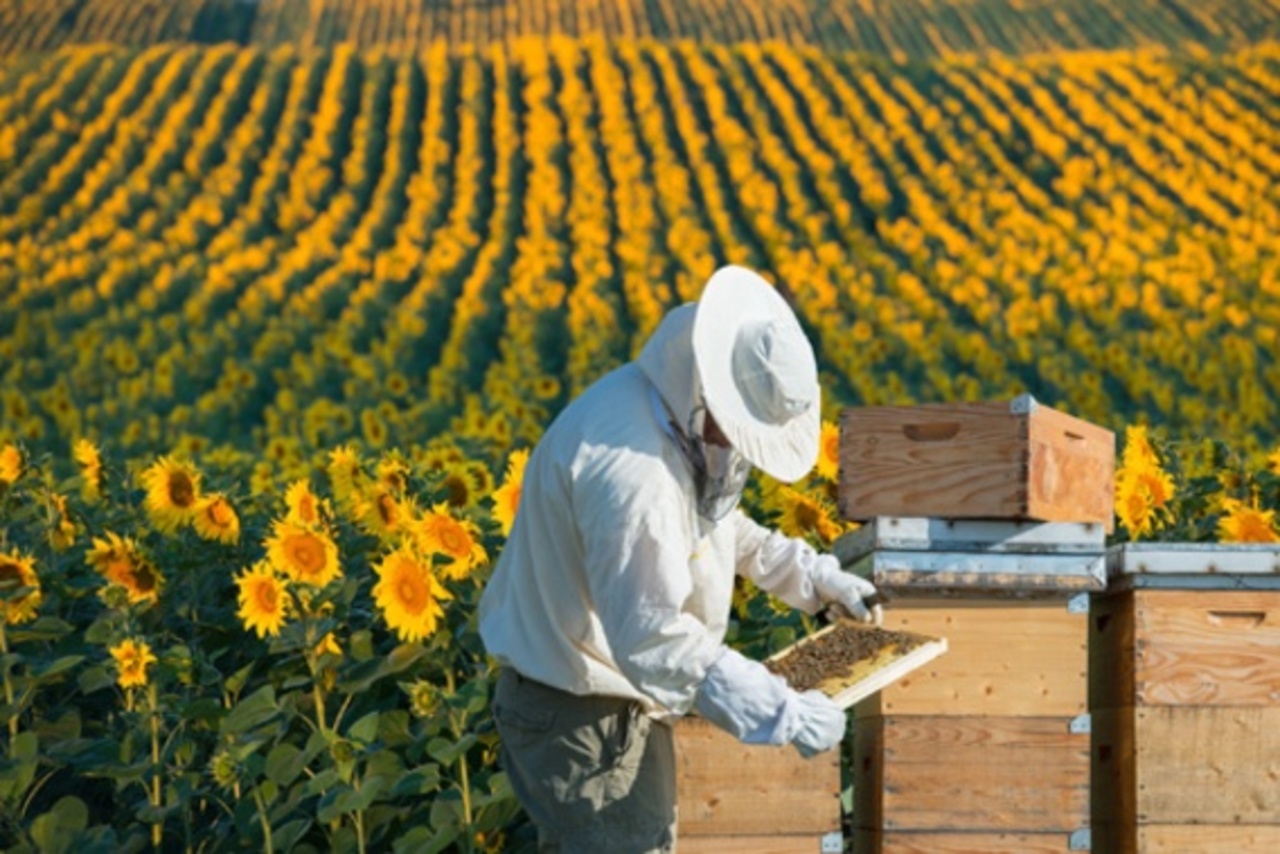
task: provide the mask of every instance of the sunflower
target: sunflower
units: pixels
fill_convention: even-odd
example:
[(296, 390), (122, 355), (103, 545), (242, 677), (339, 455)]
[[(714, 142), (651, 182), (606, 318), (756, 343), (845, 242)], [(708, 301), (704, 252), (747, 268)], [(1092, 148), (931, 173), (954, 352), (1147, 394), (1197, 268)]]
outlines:
[(410, 387), (407, 378), (402, 374), (398, 372), (393, 372), (388, 375), (384, 385), (387, 392), (392, 396), (398, 398), (404, 397), (408, 392)]
[(403, 545), (387, 555), (373, 570), (379, 579), (373, 588), (372, 594), (388, 625), (404, 643), (425, 639), (435, 631), (439, 621), (444, 617), (441, 601), (451, 599), (451, 595), (436, 577), (429, 562), (407, 545)]
[(465, 461), (465, 456), (459, 447), (450, 440), (434, 440), (420, 455), (422, 466), (429, 471), (443, 472), (455, 464), (459, 464)]
[(15, 444), (9, 443), (0, 449), (0, 486), (12, 485), (20, 478), (25, 468), (25, 457), (21, 450)]
[(1128, 531), (1131, 538), (1138, 538), (1161, 527), (1161, 517), (1153, 501), (1151, 493), (1141, 479), (1131, 476), (1119, 476), (1116, 481), (1115, 510), (1121, 524)]
[(396, 494), (403, 494), (408, 487), (409, 464), (397, 454), (386, 454), (378, 463), (376, 469), (376, 475), (378, 482)]
[(1266, 459), (1266, 466), (1267, 470), (1275, 474), (1280, 475), (1280, 447), (1276, 447)]
[(446, 468), (441, 487), (444, 491), (444, 501), (455, 510), (469, 509), (477, 505), (482, 497), (489, 494), (493, 488), (493, 479), (489, 471), (484, 465), (477, 462), (465, 461), (452, 464)]
[(380, 414), (374, 409), (366, 409), (361, 412), (360, 420), (363, 436), (370, 446), (377, 448), (381, 447), (387, 442), (388, 434), (386, 425)]
[(791, 537), (802, 537), (815, 534), (822, 542), (829, 543), (840, 535), (842, 528), (831, 516), (830, 512), (821, 501), (796, 490), (781, 485), (777, 494), (780, 513), (777, 526), (781, 532)]
[(479, 530), (472, 522), (451, 516), (447, 504), (438, 504), (417, 523), (416, 532), (419, 548), (428, 553), (439, 553), (449, 558), (450, 562), (441, 568), (445, 576), (456, 580), (465, 577), (475, 567), (487, 560), (487, 553), (479, 541)]
[(365, 478), (357, 452), (349, 445), (343, 445), (330, 452), (327, 472), (331, 482), (334, 496), (343, 507), (350, 509)]
[(530, 453), (528, 449), (521, 449), (513, 452), (509, 457), (502, 485), (492, 494), (494, 518), (500, 523), (503, 536), (508, 536), (512, 528), (521, 497), (523, 477)]
[(362, 497), (357, 500), (354, 514), (362, 526), (370, 533), (384, 540), (390, 540), (405, 529), (416, 513), (416, 506), (411, 498), (399, 499), (380, 483), (366, 490)]
[(1126, 427), (1124, 449), (1122, 455), (1122, 467), (1127, 469), (1131, 468), (1136, 469), (1160, 465), (1160, 458), (1151, 442), (1147, 427), (1143, 425), (1131, 425)]
[(831, 422), (824, 420), (821, 425), (819, 452), (816, 464), (817, 475), (827, 481), (833, 482), (837, 479), (839, 468), (839, 454), (840, 434), (838, 426)]
[(550, 400), (560, 395), (561, 387), (560, 383), (556, 378), (546, 375), (542, 375), (535, 380), (533, 386), (533, 391), (536, 397), (541, 400)]
[(149, 666), (158, 662), (150, 646), (144, 641), (136, 641), (132, 639), (127, 639), (110, 648), (110, 654), (114, 658), (119, 671), (118, 684), (123, 688), (144, 687), (148, 684), (147, 670)]
[(251, 569), (246, 569), (237, 579), (239, 609), (237, 613), (244, 625), (246, 631), (254, 631), (259, 638), (278, 635), (285, 622), (292, 605), (292, 600), (283, 580), (267, 562), (261, 561)]
[(96, 569), (110, 585), (115, 585), (124, 589), (130, 604), (155, 603), (164, 580), (158, 570), (142, 553), (133, 539), (119, 536), (108, 531), (107, 539), (93, 538), (92, 547), (85, 557), (86, 563)]
[(157, 529), (170, 533), (191, 521), (200, 497), (200, 475), (191, 464), (167, 456), (161, 458), (142, 473), (142, 480), (147, 492), (144, 503)]
[(83, 438), (77, 441), (73, 449), (73, 456), (80, 468), (80, 474), (83, 482), (82, 493), (86, 501), (95, 501), (100, 497), (103, 484), (103, 476), (102, 463), (99, 450), (91, 441)]
[(238, 542), (240, 531), (240, 520), (235, 510), (223, 494), (216, 493), (201, 498), (197, 503), (192, 523), (198, 535), (204, 539), (232, 545)]
[(1221, 541), (1239, 543), (1269, 543), (1280, 542), (1280, 532), (1277, 531), (1275, 522), (1276, 510), (1262, 510), (1256, 506), (1256, 502), (1247, 503), (1243, 501), (1224, 497), (1222, 503), (1225, 515), (1220, 518), (1218, 525), (1218, 533)]
[(293, 482), (286, 490), (285, 501), (288, 509), (286, 520), (304, 526), (320, 526), (324, 524), (327, 513), (327, 502), (320, 499), (312, 492), (307, 479), (300, 479)]
[[(0, 554), (0, 625), (7, 624), (15, 625), (33, 620), (43, 599), (34, 559), (22, 556), (17, 550)], [(14, 592), (24, 587), (27, 591), (15, 597)]]
[(276, 520), (273, 524), (273, 534), (265, 543), (271, 565), (290, 579), (316, 587), (322, 587), (342, 574), (339, 566), (337, 546), (331, 538), (323, 532), (286, 521)]
[(49, 541), (55, 550), (61, 552), (70, 548), (79, 532), (79, 528), (70, 517), (67, 506), (67, 498), (55, 493), (51, 495), (54, 513), (54, 521), (49, 531)]

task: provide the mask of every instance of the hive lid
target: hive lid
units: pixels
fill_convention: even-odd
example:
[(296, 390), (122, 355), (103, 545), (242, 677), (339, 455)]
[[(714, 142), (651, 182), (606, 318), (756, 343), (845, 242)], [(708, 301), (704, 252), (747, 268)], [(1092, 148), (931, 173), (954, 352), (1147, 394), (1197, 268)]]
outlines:
[(810, 684), (791, 684), (799, 690), (814, 688), (822, 691), (843, 709), (848, 709), (861, 700), (879, 691), (946, 652), (947, 639), (900, 631), (890, 631), (849, 620), (838, 621), (804, 638), (769, 658), (767, 662), (771, 667), (778, 668), (813, 666), (823, 659), (814, 659), (814, 653), (822, 647), (833, 645), (831, 654), (861, 652), (860, 656), (848, 661), (835, 660), (841, 665), (825, 669), (826, 675)]
[(1106, 567), (1111, 589), (1118, 590), (1140, 588), (1196, 589), (1241, 589), (1280, 590), (1280, 544), (1174, 543), (1125, 543), (1113, 547), (1107, 551)]
[(1105, 551), (1105, 529), (1096, 523), (1052, 522), (890, 516), (873, 518), (854, 531), (839, 538), (833, 545), (833, 551), (843, 564), (851, 564), (873, 551), (882, 550), (1037, 554), (1056, 553), (1086, 553), (1099, 554)]

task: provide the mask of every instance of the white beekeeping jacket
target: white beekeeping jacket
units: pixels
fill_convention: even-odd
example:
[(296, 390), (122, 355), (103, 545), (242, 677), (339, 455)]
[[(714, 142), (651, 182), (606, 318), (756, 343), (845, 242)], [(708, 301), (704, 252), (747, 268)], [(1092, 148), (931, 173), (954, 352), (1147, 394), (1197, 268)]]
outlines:
[(805, 543), (765, 530), (737, 509), (715, 524), (698, 517), (691, 470), (680, 449), (659, 418), (650, 389), (655, 387), (672, 413), (685, 424), (695, 404), (695, 371), (691, 342), (695, 306), (690, 303), (667, 314), (636, 360), (608, 373), (562, 410), (527, 461), (517, 519), (480, 604), (480, 631), (488, 652), (525, 676), (572, 693), (614, 695), (640, 700), (653, 714), (685, 713), (723, 646), (736, 571), (793, 606), (812, 613), (821, 606), (807, 571), (817, 556)]

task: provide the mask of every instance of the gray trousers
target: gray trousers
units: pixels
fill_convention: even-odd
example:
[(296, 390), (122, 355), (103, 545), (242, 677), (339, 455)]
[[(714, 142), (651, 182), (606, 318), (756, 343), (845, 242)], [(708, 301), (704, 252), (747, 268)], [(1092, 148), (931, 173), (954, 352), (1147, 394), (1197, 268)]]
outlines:
[(574, 854), (674, 852), (676, 818), (674, 749), (671, 728), (648, 717), (638, 702), (616, 697), (575, 695), (529, 680), (507, 667), (499, 675), (492, 709), (502, 742), (500, 758), (518, 798), (538, 830), (540, 852)]

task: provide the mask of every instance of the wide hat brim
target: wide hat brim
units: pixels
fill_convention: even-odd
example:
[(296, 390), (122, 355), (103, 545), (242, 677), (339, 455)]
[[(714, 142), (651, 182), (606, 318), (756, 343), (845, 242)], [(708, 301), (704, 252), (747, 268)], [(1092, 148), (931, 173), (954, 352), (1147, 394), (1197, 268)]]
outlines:
[(815, 366), (811, 380), (802, 390), (807, 407), (800, 413), (778, 424), (756, 416), (742, 393), (733, 368), (734, 349), (741, 329), (762, 323), (773, 323), (802, 343), (809, 361), (813, 361), (811, 348), (792, 309), (775, 288), (757, 274), (745, 268), (730, 265), (720, 269), (710, 278), (698, 303), (693, 330), (693, 351), (706, 405), (727, 439), (748, 461), (777, 480), (789, 483), (806, 476), (817, 461), (820, 432), (820, 395)]

